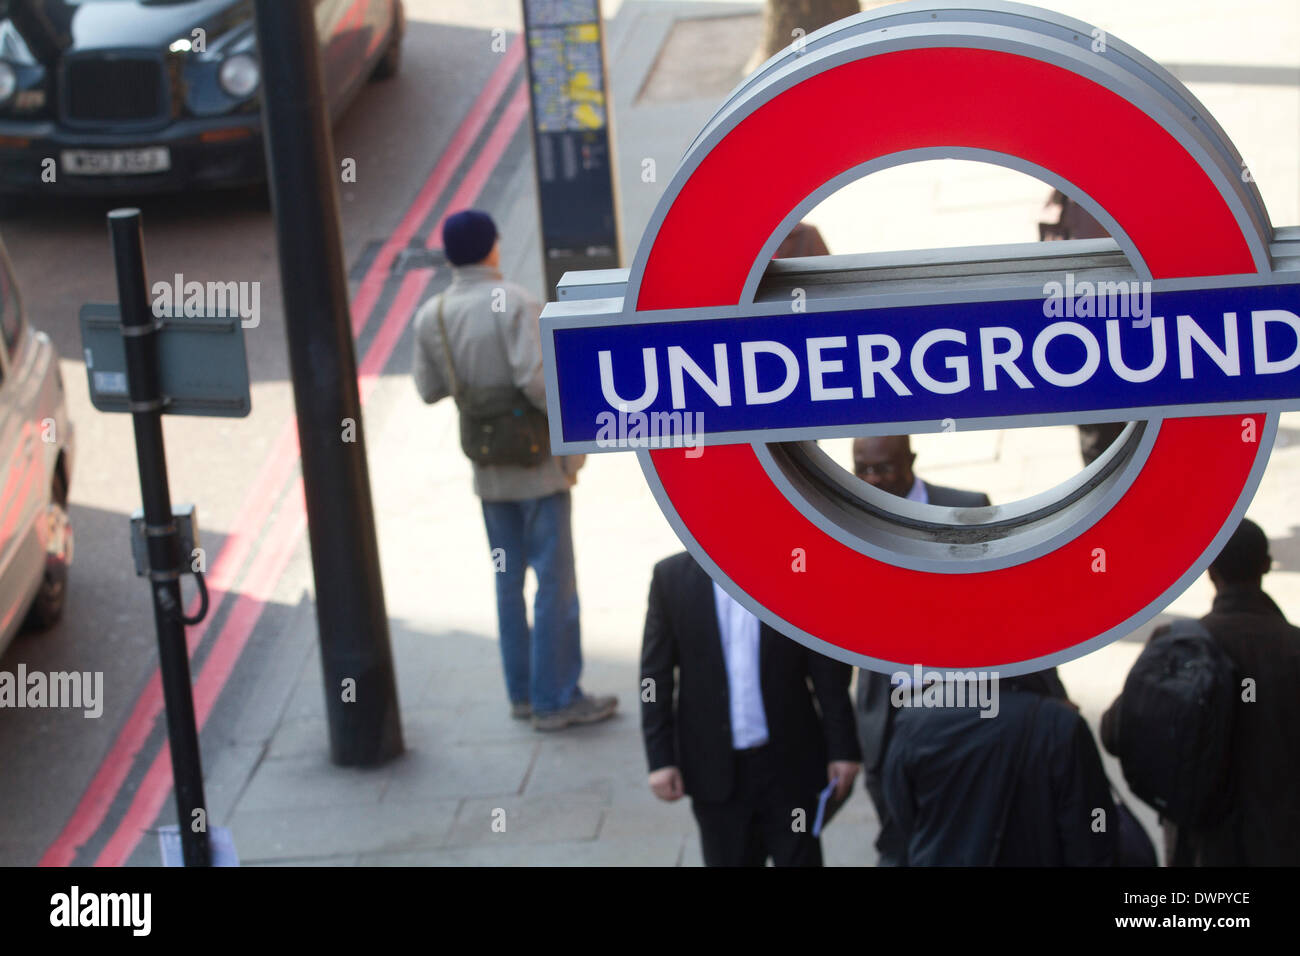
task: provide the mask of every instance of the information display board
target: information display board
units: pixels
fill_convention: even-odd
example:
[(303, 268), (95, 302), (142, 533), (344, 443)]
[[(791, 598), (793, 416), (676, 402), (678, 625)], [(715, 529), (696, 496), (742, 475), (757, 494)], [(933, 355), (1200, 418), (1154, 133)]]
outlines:
[(560, 277), (569, 270), (615, 268), (621, 264), (609, 123), (609, 102), (604, 65), (603, 34), (598, 0), (523, 0), (535, 162), (547, 296), (552, 297)]

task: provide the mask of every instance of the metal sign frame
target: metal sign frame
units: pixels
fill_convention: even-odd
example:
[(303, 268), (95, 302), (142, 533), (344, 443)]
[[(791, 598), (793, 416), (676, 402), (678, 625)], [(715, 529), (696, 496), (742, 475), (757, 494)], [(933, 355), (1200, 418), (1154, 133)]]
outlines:
[[(1069, 194), (1108, 229), (1139, 280), (1175, 284), (1213, 277), (1212, 285), (1286, 280), (1291, 230), (1275, 233), (1237, 150), (1193, 95), (1158, 65), (1087, 24), (1024, 5), (991, 2), (961, 6), (920, 1), (842, 20), (768, 62), (730, 96), (687, 152), (648, 225), (624, 284), (607, 271), (585, 283), (570, 279), (542, 316), (550, 399), (560, 408), (554, 337), (565, 325), (637, 324), (734, 310), (750, 315), (780, 239), (826, 196), (869, 172), (927, 158), (975, 158), (1027, 173)], [(677, 449), (637, 450), (642, 469), (665, 515), (693, 555), (732, 596), (776, 629), (830, 656), (887, 673), (910, 666), (994, 670), (1009, 676), (1066, 662), (1127, 634), (1160, 611), (1204, 570), (1242, 518), (1266, 465), (1277, 425), (1276, 410), (1145, 419), (1076, 478), (1034, 499), (985, 509), (950, 509), (899, 501), (832, 467), (806, 445), (723, 444), (696, 455)], [(964, 422), (955, 396), (953, 420), (960, 431), (989, 422)], [(1074, 119), (1086, 118), (1092, 135), (1078, 136)], [(719, 221), (728, 222), (728, 242), (716, 242)], [(1151, 182), (1178, 202), (1159, 203)]]

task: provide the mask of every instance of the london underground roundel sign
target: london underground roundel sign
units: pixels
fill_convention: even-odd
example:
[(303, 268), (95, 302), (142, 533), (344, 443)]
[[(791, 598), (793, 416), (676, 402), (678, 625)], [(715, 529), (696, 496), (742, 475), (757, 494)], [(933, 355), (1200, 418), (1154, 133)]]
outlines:
[[(884, 671), (913, 666), (1027, 672), (1066, 661), (1120, 637), (1153, 616), (1202, 572), (1244, 515), (1271, 451), (1278, 411), (1300, 407), (1300, 229), (1275, 230), (1239, 154), (1200, 103), (1163, 68), (1093, 27), (1034, 7), (1002, 3), (956, 6), (923, 1), (839, 21), (765, 64), (727, 99), (687, 152), (651, 220), (629, 271), (570, 274), (541, 320), (555, 452), (634, 450), (665, 514), (692, 554), (732, 595), (778, 630), (832, 657)], [(771, 262), (779, 241), (818, 202), (853, 179), (895, 165), (939, 158), (977, 159), (1028, 173), (1067, 192), (1106, 227), (1112, 239)], [(891, 497), (835, 467), (814, 443), (820, 437), (927, 432), (1131, 420), (1108, 452), (1072, 480), (1035, 498), (988, 508), (942, 508)]]

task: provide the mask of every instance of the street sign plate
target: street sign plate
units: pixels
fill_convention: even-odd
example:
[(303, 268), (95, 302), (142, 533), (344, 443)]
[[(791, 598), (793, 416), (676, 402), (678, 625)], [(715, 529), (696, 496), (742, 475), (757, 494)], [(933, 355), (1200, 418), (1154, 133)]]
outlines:
[(744, 308), (667, 311), (639, 317), (580, 313), (550, 322), (559, 414), (552, 417), (555, 451), (567, 453), (825, 437), (936, 431), (945, 420), (961, 421), (963, 430), (1300, 408), (1300, 271), (1158, 284), (1130, 294), (1129, 283), (1117, 282), (1123, 292), (1073, 294), (1071, 274), (1054, 285), (1064, 293), (1055, 299), (1038, 285), (953, 303), (942, 296), (874, 295), (828, 308), (811, 303), (794, 314), (787, 302)]
[[(241, 317), (163, 317), (158, 335), (160, 390), (167, 400), (165, 414), (217, 417), (245, 417), (251, 410), (250, 386)], [(95, 409), (106, 412), (129, 412), (126, 361), (117, 305), (86, 304), (79, 315), (90, 396)]]

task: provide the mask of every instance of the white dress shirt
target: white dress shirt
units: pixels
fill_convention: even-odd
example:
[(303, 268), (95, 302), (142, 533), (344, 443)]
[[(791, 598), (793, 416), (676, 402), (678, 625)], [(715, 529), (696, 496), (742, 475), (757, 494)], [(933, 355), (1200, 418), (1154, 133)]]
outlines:
[(760, 677), (760, 621), (714, 582), (713, 587), (717, 619), (721, 637), (728, 682), (731, 731), (734, 749), (747, 749), (767, 743), (769, 737), (762, 697)]

